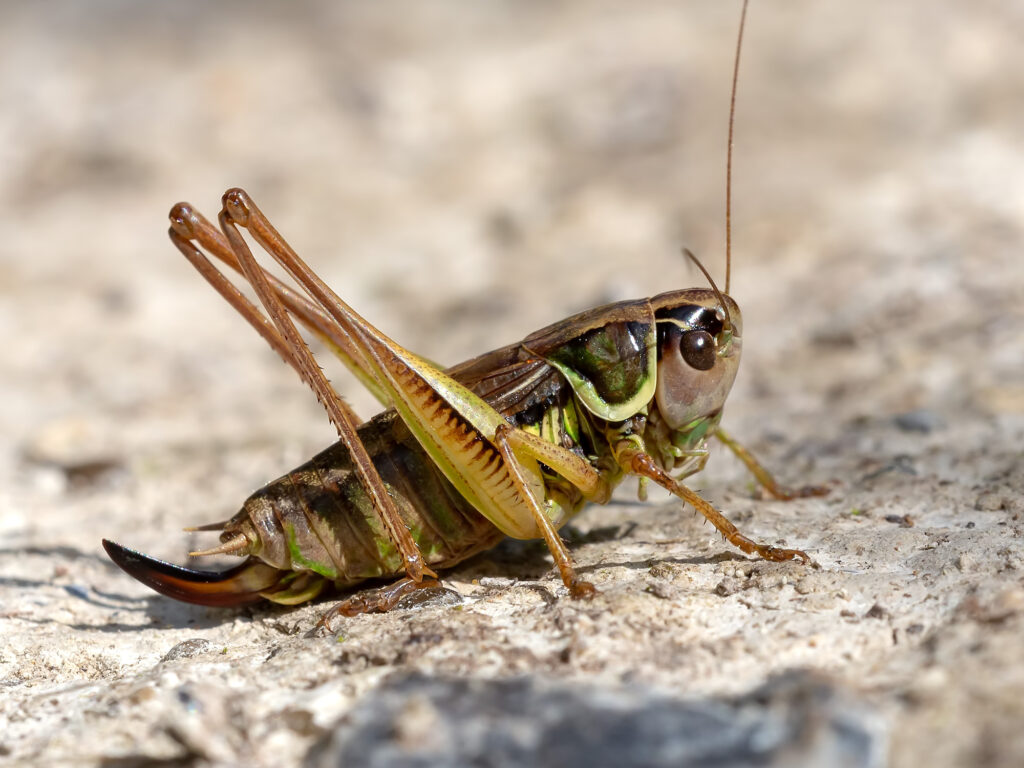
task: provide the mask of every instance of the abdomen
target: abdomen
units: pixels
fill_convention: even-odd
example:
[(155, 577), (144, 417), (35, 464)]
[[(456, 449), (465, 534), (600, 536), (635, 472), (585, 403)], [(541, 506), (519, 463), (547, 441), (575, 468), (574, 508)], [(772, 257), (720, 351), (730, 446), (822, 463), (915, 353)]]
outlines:
[[(252, 495), (231, 523), (250, 521), (260, 540), (260, 548), (252, 553), (281, 570), (314, 571), (343, 587), (371, 578), (398, 576), (405, 572), (402, 559), (352, 467), (348, 450), (338, 442)], [(386, 411), (360, 427), (358, 433), (425, 560), (431, 567), (446, 568), (498, 543), (503, 535), (462, 497), (434, 465), (395, 412)]]

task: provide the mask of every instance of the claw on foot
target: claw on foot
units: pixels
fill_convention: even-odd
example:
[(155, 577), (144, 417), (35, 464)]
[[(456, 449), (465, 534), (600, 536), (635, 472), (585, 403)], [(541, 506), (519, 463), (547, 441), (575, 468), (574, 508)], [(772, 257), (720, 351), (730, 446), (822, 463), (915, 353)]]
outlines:
[(591, 582), (580, 580), (576, 580), (569, 585), (570, 596), (574, 599), (590, 599), (598, 594), (598, 590)]
[(802, 565), (807, 565), (813, 562), (809, 556), (804, 551), (791, 549), (786, 549), (763, 545), (760, 545), (757, 549), (757, 554), (763, 559), (774, 562), (781, 562), (793, 560), (800, 560)]
[(418, 583), (409, 578), (404, 578), (394, 583), (377, 589), (363, 591), (337, 604), (325, 612), (316, 627), (332, 632), (331, 623), (336, 616), (352, 617), (366, 613), (383, 613), (395, 607), (401, 600), (419, 590), (427, 589), (431, 590), (443, 588), (437, 579), (426, 578)]

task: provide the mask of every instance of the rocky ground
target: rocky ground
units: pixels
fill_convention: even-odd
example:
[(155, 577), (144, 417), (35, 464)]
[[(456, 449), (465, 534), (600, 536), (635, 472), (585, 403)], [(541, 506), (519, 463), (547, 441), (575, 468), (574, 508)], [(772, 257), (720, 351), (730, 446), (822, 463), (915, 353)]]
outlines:
[[(0, 14), (0, 546), (0, 762), (41, 765), (433, 765), (600, 764), (602, 758), (656, 765), (732, 764), (1014, 766), (1024, 763), (1024, 260), (1024, 67), (1019, 44), (1022, 4), (755, 2), (750, 14), (738, 101), (733, 295), (744, 309), (744, 361), (724, 422), (788, 482), (831, 484), (828, 497), (783, 503), (757, 498), (741, 465), (719, 450), (696, 485), (752, 537), (810, 551), (820, 568), (748, 560), (665, 495), (640, 504), (628, 484), (609, 506), (589, 509), (565, 531), (581, 568), (602, 592), (589, 603), (569, 600), (541, 543), (508, 542), (446, 575), (447, 594), (423, 604), (337, 622), (334, 634), (310, 632), (329, 601), (298, 608), (202, 609), (159, 598), (112, 566), (99, 546), (105, 536), (179, 563), (200, 540), (180, 527), (226, 518), (250, 491), (331, 442), (332, 431), (314, 399), (175, 252), (164, 236), (169, 205), (184, 197), (214, 215), (224, 188), (244, 185), (305, 257), (352, 304), (404, 345), (445, 363), (467, 358), (583, 308), (702, 282), (678, 254), (687, 245), (721, 276), (728, 89), (738, 9), (724, 3), (221, 3), (104, 2), (4, 3)], [(373, 401), (333, 367), (330, 374), (361, 414), (373, 413)]]

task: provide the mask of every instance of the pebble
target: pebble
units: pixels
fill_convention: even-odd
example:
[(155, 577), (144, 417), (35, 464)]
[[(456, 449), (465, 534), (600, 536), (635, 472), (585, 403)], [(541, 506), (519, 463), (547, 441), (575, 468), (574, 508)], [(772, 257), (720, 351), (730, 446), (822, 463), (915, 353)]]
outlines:
[(1006, 509), (1008, 505), (1007, 499), (1005, 495), (996, 491), (984, 491), (976, 498), (974, 506), (976, 510), (983, 511), (996, 511)]
[(896, 415), (893, 419), (894, 424), (903, 431), (927, 434), (944, 426), (944, 422), (936, 412), (928, 409), (919, 409)]

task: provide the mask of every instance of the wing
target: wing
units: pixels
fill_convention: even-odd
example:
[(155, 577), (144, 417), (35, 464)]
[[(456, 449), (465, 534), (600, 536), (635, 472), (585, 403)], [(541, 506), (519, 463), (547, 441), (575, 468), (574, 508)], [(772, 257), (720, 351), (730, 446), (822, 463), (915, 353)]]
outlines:
[(559, 397), (568, 385), (565, 379), (554, 367), (544, 360), (531, 354), (517, 343), (477, 357), (448, 369), (446, 373), (470, 389), (505, 417), (518, 422), (524, 414), (538, 407), (544, 407)]

